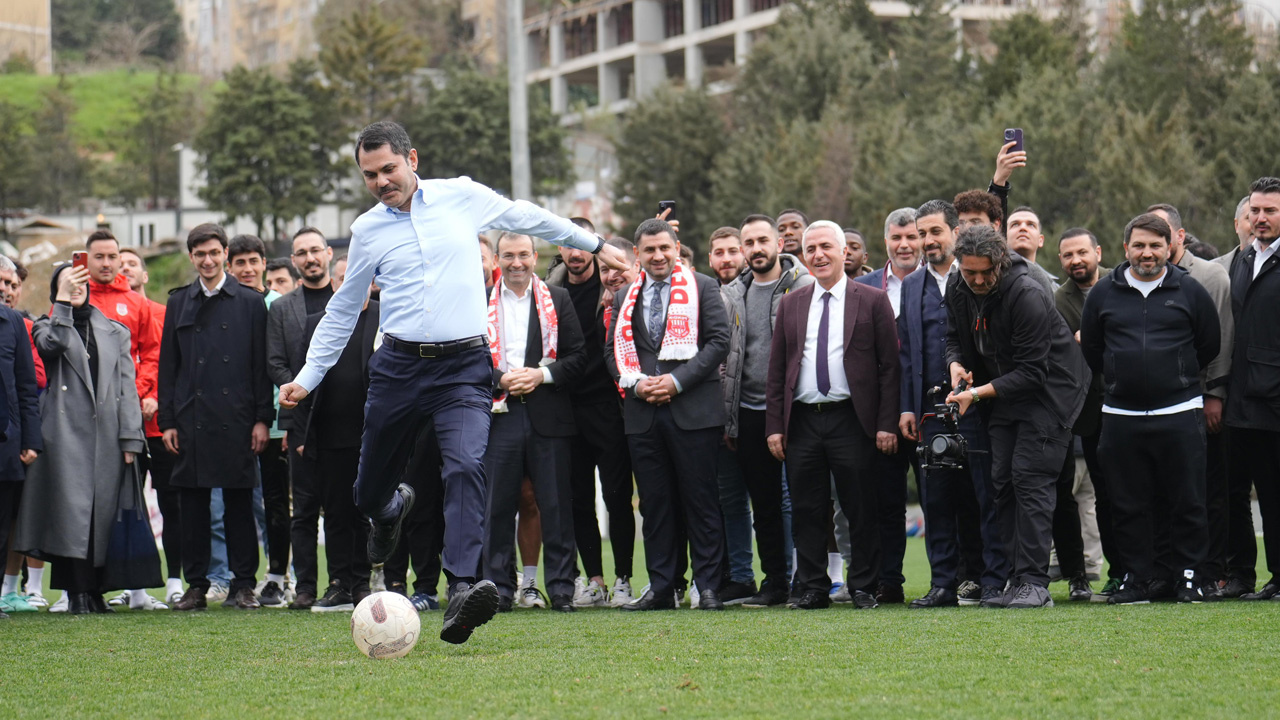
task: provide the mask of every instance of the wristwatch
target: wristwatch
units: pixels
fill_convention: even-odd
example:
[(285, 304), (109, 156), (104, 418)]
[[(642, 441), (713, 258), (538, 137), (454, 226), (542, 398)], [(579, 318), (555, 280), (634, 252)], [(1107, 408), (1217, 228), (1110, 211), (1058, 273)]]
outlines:
[(971, 402), (973, 404), (979, 403), (981, 399), (976, 389), (977, 388), (970, 388)]
[(599, 243), (596, 249), (592, 251), (592, 254), (598, 254), (603, 248), (606, 244), (604, 238), (600, 235), (596, 233), (596, 237)]

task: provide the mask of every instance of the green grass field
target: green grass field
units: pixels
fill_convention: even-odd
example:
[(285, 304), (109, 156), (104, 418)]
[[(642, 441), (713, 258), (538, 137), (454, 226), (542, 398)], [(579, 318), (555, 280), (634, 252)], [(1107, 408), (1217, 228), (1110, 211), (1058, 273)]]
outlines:
[[(423, 639), (406, 659), (369, 661), (351, 644), (347, 615), (213, 609), (195, 614), (121, 612), (114, 616), (25, 615), (0, 623), (0, 643), (7, 651), (11, 670), (0, 675), (0, 713), (5, 717), (360, 717), (833, 717), (1188, 717), (1267, 716), (1280, 700), (1280, 666), (1275, 653), (1280, 630), (1280, 602), (1118, 607), (1068, 604), (1062, 583), (1053, 585), (1059, 606), (1041, 611), (994, 611), (971, 608), (910, 612), (904, 606), (857, 612), (846, 605), (815, 612), (734, 608), (720, 614), (688, 611), (630, 614), (604, 609), (566, 615), (533, 609), (499, 616), (460, 647), (438, 641), (441, 613), (423, 613)], [(922, 541), (912, 539), (907, 550), (908, 594), (922, 592), (928, 576)]]

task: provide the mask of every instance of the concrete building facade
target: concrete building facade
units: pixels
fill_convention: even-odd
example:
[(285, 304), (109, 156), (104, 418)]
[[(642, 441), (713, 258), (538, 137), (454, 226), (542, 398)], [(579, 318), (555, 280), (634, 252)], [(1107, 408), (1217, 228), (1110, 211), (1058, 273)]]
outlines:
[(50, 0), (1, 0), (0, 5), (0, 64), (14, 56), (24, 56), (33, 63), (38, 74), (52, 74), (53, 66)]

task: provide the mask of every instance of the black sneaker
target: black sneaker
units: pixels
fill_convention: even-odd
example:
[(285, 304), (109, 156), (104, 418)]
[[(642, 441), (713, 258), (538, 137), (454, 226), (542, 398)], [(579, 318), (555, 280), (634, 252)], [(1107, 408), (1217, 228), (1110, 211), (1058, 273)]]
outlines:
[(1072, 601), (1083, 602), (1087, 602), (1091, 601), (1093, 594), (1091, 586), (1087, 578), (1082, 574), (1070, 579), (1069, 584), (1069, 599)]
[(766, 580), (761, 584), (759, 592), (741, 602), (744, 608), (760, 608), (776, 606), (785, 604), (789, 601), (786, 583), (776, 583)]
[(743, 604), (757, 594), (756, 584), (753, 580), (745, 583), (731, 581), (723, 584), (720, 591), (719, 596), (722, 602), (726, 605), (734, 605)]
[(407, 484), (401, 482), (396, 491), (401, 496), (402, 503), (399, 514), (394, 520), (386, 522), (370, 521), (371, 525), (367, 546), (367, 551), (370, 564), (375, 567), (382, 566), (395, 549), (400, 537), (402, 524), (412, 508), (415, 500), (414, 490)]
[(1183, 571), (1183, 576), (1179, 582), (1175, 592), (1175, 600), (1179, 603), (1199, 603), (1204, 601), (1204, 595), (1199, 583), (1196, 582), (1194, 570), (1187, 569)]
[(573, 598), (571, 595), (559, 594), (557, 595), (552, 595), (550, 599), (552, 609), (556, 611), (567, 613), (571, 613), (577, 611), (573, 604)]
[(476, 628), (488, 622), (498, 610), (499, 594), (493, 581), (483, 580), (473, 585), (469, 585), (465, 582), (459, 582), (451, 588), (449, 601), (440, 635), (441, 639), (452, 644), (461, 644), (466, 642)]
[(1167, 580), (1158, 579), (1154, 579), (1148, 582), (1146, 591), (1149, 600), (1155, 601), (1160, 600), (1173, 600), (1176, 596), (1176, 589), (1173, 584)]
[(408, 589), (406, 583), (393, 582), (391, 583), (387, 583), (386, 588), (387, 592), (393, 592), (401, 595), (405, 597), (409, 597)]
[(500, 613), (508, 613), (513, 611), (513, 599), (505, 596), (500, 596), (498, 601), (497, 612)]
[(284, 591), (280, 588), (279, 584), (273, 581), (268, 581), (258, 596), (258, 601), (261, 606), (266, 607), (281, 608), (286, 607)]
[(980, 607), (987, 608), (997, 608), (1002, 609), (1007, 607), (1009, 598), (1005, 596), (1007, 595), (1004, 587), (992, 585), (986, 585), (981, 587), (981, 594)]
[(865, 591), (860, 590), (853, 592), (852, 601), (855, 609), (874, 609), (879, 607), (878, 603), (874, 595)]
[(1108, 599), (1109, 604), (1133, 605), (1150, 603), (1150, 598), (1148, 592), (1148, 585), (1134, 579), (1127, 574), (1119, 589), (1112, 593)]
[(959, 584), (956, 591), (957, 605), (966, 606), (979, 605), (982, 599), (981, 588), (977, 583), (972, 581), (964, 581)]
[(1246, 594), (1254, 593), (1255, 585), (1237, 577), (1232, 577), (1227, 579), (1221, 590), (1221, 594), (1223, 598), (1232, 599), (1236, 599)]
[(337, 583), (331, 583), (324, 596), (311, 607), (311, 612), (317, 613), (336, 612), (351, 612), (355, 609), (351, 594)]
[(1204, 602), (1217, 602), (1223, 599), (1221, 585), (1216, 581), (1208, 581), (1201, 585)]

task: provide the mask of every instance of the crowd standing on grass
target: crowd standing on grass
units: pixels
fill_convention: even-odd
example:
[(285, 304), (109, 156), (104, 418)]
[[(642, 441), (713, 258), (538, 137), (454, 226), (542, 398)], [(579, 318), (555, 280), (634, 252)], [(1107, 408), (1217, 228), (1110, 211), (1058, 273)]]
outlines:
[[(668, 210), (639, 224), (631, 240), (600, 237), (587, 218), (563, 219), (464, 179), (422, 181), (408, 136), (391, 122), (362, 130), (355, 157), (378, 204), (353, 224), (350, 255), (337, 256), (316, 227), (297, 229), (288, 258), (269, 259), (263, 241), (204, 223), (189, 232), (186, 249), (198, 279), (159, 303), (145, 298), (146, 262), (103, 229), (88, 236), (85, 262), (59, 264), (52, 277), (49, 313), (33, 321), (13, 310), (26, 271), (0, 257), (0, 404), (9, 418), (0, 449), (0, 534), (9, 549), (0, 606), (7, 613), (44, 608), (45, 561), (61, 596), (49, 612), (108, 613), (113, 609), (200, 611), (212, 600), (234, 608), (348, 612), (376, 587), (406, 595), (421, 612), (447, 607), (441, 639), (460, 643), (495, 613), (519, 608), (723, 609), (728, 605), (822, 609), (841, 602), (862, 610), (904, 602), (908, 476), (914, 474), (924, 517), (931, 588), (908, 607), (1049, 608), (1051, 581), (1066, 580), (1069, 600), (1125, 604), (1280, 599), (1280, 326), (1269, 311), (1280, 299), (1280, 178), (1259, 178), (1234, 212), (1239, 246), (1221, 257), (1189, 235), (1177, 208), (1161, 201), (1135, 212), (1124, 232), (1124, 258), (1107, 258), (1087, 227), (1070, 228), (1056, 241), (1061, 280), (1036, 262), (1046, 243), (1035, 209), (1009, 206), (1012, 175), (1028, 158), (1011, 143), (1001, 147), (990, 186), (946, 199), (912, 199), (882, 220), (887, 264), (868, 268), (867, 234), (788, 208), (715, 230), (707, 246), (712, 277), (695, 271)], [(114, 533), (148, 476), (163, 517), (163, 597), (132, 586)], [(1271, 579), (1258, 589), (1250, 491), (1256, 488)], [(649, 585), (632, 587), (637, 492)], [(607, 513), (613, 563), (606, 569), (596, 511), (597, 479)], [(317, 535), (323, 517), (329, 586), (319, 587)], [(560, 246), (543, 279), (535, 236)], [(269, 565), (258, 578), (260, 539)]]

